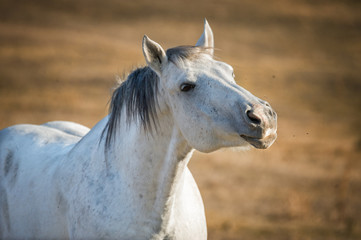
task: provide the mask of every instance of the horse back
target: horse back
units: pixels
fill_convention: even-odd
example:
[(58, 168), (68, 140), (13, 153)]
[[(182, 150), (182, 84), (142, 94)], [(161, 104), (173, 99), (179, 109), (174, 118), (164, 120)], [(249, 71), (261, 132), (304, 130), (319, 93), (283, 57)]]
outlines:
[[(42, 125), (38, 125), (24, 124), (11, 126), (0, 131), (0, 176), (4, 177), (9, 174), (10, 170), (14, 170), (13, 168), (16, 162), (29, 162), (29, 164), (37, 162), (42, 158), (50, 159), (63, 153), (81, 139), (80, 133), (73, 134), (68, 132), (73, 130), (64, 129), (64, 127), (58, 130), (59, 124), (52, 124), (52, 122)], [(42, 163), (45, 160), (40, 160)]]

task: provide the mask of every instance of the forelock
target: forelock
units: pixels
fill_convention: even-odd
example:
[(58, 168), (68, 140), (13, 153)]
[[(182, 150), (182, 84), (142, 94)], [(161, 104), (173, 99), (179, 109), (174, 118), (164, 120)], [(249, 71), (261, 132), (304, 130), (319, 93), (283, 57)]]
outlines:
[(190, 61), (194, 60), (199, 59), (206, 55), (210, 56), (208, 49), (208, 48), (193, 46), (180, 46), (172, 48), (171, 48), (166, 51), (167, 59), (177, 65), (177, 63), (182, 62), (180, 61), (185, 61), (189, 60)]

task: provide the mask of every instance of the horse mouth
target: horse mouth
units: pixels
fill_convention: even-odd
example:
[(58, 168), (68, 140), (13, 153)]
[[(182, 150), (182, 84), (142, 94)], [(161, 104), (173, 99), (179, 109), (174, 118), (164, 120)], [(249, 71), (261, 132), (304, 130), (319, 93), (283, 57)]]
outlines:
[(276, 132), (274, 133), (269, 135), (263, 138), (252, 137), (244, 135), (240, 135), (241, 137), (254, 147), (260, 149), (266, 149), (270, 147), (276, 139), (277, 138), (277, 134)]

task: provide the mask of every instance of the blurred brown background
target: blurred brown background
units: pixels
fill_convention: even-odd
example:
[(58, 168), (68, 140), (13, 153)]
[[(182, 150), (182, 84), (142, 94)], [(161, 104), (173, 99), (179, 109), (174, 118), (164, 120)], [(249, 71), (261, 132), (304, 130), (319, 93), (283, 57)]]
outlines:
[(146, 34), (166, 48), (195, 43), (203, 30), (203, 18), (207, 18), (214, 32), (218, 58), (233, 65), (238, 83), (256, 95), (270, 102), (279, 114), (279, 138), (269, 150), (251, 150), (247, 152), (220, 151), (210, 154), (196, 153), (189, 166), (198, 183), (205, 203), (209, 235), (209, 239), (332, 239), (361, 239), (361, 71), (361, 1), (296, 0), (260, 1), (247, 0), (175, 1), (171, 0), (153, 1), (148, 0), (132, 1), (59, 0), (55, 1), (41, 0), (0, 1), (0, 128), (20, 123), (31, 123), (38, 124), (53, 120), (66, 120), (75, 121), (91, 127), (107, 114), (107, 105), (116, 75), (121, 75), (137, 66), (145, 64), (141, 49), (142, 36)]

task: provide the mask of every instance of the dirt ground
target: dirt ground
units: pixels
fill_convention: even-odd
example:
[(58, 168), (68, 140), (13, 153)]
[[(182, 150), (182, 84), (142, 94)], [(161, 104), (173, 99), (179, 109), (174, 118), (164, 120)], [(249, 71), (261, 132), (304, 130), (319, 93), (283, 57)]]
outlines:
[(251, 150), (246, 152), (220, 151), (210, 154), (196, 153), (190, 163), (191, 170), (197, 181), (205, 203), (209, 235), (209, 239), (305, 240), (310, 239), (361, 239), (361, 26), (361, 1), (303, 0), (254, 1), (250, 0), (201, 1), (147, 0), (133, 1), (59, 0), (55, 1), (37, 0), (0, 0), (0, 128), (20, 123), (31, 123), (38, 124), (53, 120), (66, 120), (78, 122), (90, 127), (107, 114), (107, 105), (116, 76), (144, 64), (141, 48), (142, 36), (146, 34), (166, 48), (179, 45), (194, 44), (203, 30), (203, 17), (208, 19), (215, 35), (216, 54), (218, 58), (233, 65), (238, 83), (259, 97), (269, 101), (279, 116), (279, 138), (269, 150)]

